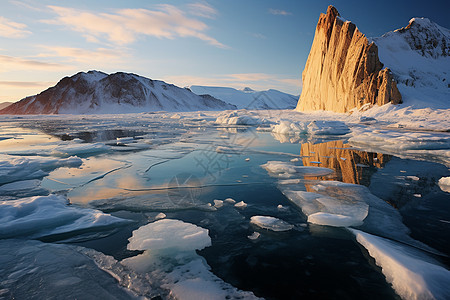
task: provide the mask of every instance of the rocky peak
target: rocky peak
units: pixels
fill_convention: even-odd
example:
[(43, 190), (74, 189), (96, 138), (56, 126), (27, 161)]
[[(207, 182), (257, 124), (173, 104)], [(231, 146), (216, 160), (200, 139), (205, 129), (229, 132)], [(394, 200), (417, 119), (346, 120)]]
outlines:
[(380, 61), (378, 55), (378, 48), (374, 43), (370, 43), (364, 34), (359, 31), (356, 25), (340, 17), (339, 13), (335, 7), (329, 6), (326, 14), (321, 14), (316, 28), (314, 40), (302, 75), (303, 83), (303, 89), (296, 109), (301, 111), (316, 110), (329, 110), (339, 112), (346, 112), (354, 108), (358, 108), (367, 103), (381, 105), (391, 102), (395, 104), (401, 103), (401, 96), (389, 69), (383, 69), (383, 65)]
[(447, 29), (440, 26), (426, 18), (412, 18), (407, 26), (397, 30), (389, 34), (400, 34), (407, 42), (412, 50), (416, 51), (424, 57), (430, 57), (434, 58), (450, 56), (450, 31)]

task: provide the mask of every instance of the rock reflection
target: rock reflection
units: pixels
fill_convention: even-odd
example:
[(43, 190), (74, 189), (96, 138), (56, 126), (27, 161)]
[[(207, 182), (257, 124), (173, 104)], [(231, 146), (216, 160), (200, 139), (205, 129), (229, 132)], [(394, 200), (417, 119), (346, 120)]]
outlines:
[(390, 155), (378, 153), (366, 152), (352, 149), (350, 145), (346, 144), (342, 141), (332, 141), (318, 144), (306, 143), (302, 143), (300, 152), (304, 166), (316, 166), (329, 168), (336, 171), (335, 178), (307, 178), (310, 179), (329, 179), (336, 180), (347, 183), (358, 184), (369, 186), (371, 177), (376, 170), (382, 168), (391, 159)]

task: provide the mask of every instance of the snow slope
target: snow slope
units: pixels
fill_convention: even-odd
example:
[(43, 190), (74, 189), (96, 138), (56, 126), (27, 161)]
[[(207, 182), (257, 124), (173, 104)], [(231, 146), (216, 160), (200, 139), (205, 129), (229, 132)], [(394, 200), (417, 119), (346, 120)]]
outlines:
[(255, 91), (248, 87), (241, 90), (237, 90), (233, 88), (225, 87), (202, 86), (194, 85), (189, 87), (191, 91), (199, 95), (209, 95), (226, 102), (235, 105), (240, 109), (288, 109), (295, 108), (298, 100), (298, 96), (295, 96), (272, 89), (265, 91)]
[(394, 77), (398, 83), (398, 88), (402, 95), (404, 103), (401, 107), (408, 106), (412, 106), (415, 108), (425, 108), (425, 107), (445, 109), (450, 107), (450, 30), (442, 27), (426, 18), (412, 18), (406, 27), (384, 34), (383, 36), (371, 39), (377, 44), (381, 62), (386, 66), (392, 70)]
[(133, 74), (120, 72), (109, 75), (98, 71), (90, 71), (86, 73), (81, 72), (69, 77), (63, 78), (57, 85), (46, 90), (37, 95), (25, 98), (0, 111), (0, 114), (85, 114), (126, 113), (156, 111), (182, 111), (215, 110), (234, 109), (234, 106), (209, 96), (199, 96), (188, 90), (161, 81), (153, 80)]

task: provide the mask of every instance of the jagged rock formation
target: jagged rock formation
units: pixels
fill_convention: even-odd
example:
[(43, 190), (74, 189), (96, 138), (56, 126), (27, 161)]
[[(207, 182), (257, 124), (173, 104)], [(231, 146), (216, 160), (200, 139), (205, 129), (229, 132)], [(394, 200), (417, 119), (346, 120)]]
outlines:
[(391, 159), (390, 155), (353, 150), (349, 144), (344, 144), (343, 141), (332, 141), (318, 144), (306, 143), (302, 143), (301, 150), (302, 162), (304, 166), (317, 166), (329, 168), (336, 171), (335, 178), (323, 178), (336, 180), (347, 183), (358, 184), (369, 186), (371, 177), (377, 169), (381, 168)]
[(208, 95), (199, 96), (188, 90), (161, 81), (153, 80), (133, 74), (120, 72), (109, 75), (98, 71), (90, 71), (86, 73), (81, 72), (69, 77), (65, 77), (54, 86), (36, 95), (25, 98), (0, 111), (0, 114), (78, 114), (101, 113), (121, 113), (155, 111), (165, 110), (170, 111), (222, 110), (227, 109), (235, 109), (236, 107)]
[(341, 18), (335, 7), (329, 6), (326, 14), (321, 14), (316, 28), (314, 40), (302, 75), (303, 87), (296, 109), (300, 111), (321, 110), (328, 110), (338, 112), (346, 112), (354, 108), (359, 108), (366, 103), (382, 105), (391, 102), (395, 104), (401, 103), (402, 99), (401, 95), (389, 69), (384, 68), (378, 57), (378, 49), (374, 42), (370, 43), (364, 34), (360, 32), (354, 24)]

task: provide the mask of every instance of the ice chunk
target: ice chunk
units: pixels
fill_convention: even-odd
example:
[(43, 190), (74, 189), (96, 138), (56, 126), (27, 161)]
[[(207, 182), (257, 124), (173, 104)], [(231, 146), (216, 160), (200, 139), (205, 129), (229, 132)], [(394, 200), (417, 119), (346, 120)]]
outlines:
[(0, 186), (0, 195), (7, 196), (20, 197), (24, 197), (49, 194), (47, 190), (41, 187), (41, 181), (36, 179), (32, 180), (28, 180), (18, 181), (1, 185)]
[(391, 283), (396, 292), (404, 299), (450, 299), (450, 271), (440, 265), (430, 257), (418, 250), (396, 242), (379, 237), (357, 230), (351, 229), (351, 232), (355, 235), (358, 242), (367, 249), (369, 253), (380, 267), (388, 282)]
[(274, 217), (268, 216), (252, 216), (250, 220), (250, 223), (255, 225), (261, 228), (270, 230), (278, 232), (281, 231), (286, 231), (291, 230), (294, 226), (280, 219)]
[(293, 135), (303, 133), (307, 133), (307, 128), (305, 124), (300, 122), (280, 121), (280, 123), (276, 125), (272, 125), (272, 132), (274, 133), (286, 135)]
[(223, 201), (229, 204), (234, 204), (237, 202), (233, 199), (231, 198), (227, 198)]
[(287, 177), (293, 174), (299, 173), (299, 175), (308, 176), (325, 176), (334, 173), (332, 169), (320, 167), (300, 166), (296, 166), (293, 164), (287, 162), (277, 161), (268, 161), (266, 164), (260, 165), (265, 169), (272, 175), (276, 177)]
[(439, 179), (438, 184), (442, 191), (444, 191), (448, 193), (450, 193), (450, 177), (443, 177)]
[(162, 219), (166, 218), (166, 214), (165, 214), (161, 212), (162, 213), (157, 214), (155, 217), (156, 220)]
[(179, 251), (200, 250), (211, 245), (211, 240), (208, 234), (208, 230), (189, 223), (178, 220), (168, 219), (162, 219), (141, 227), (133, 232), (133, 236), (129, 238), (130, 243), (128, 244), (127, 249), (132, 250), (145, 250), (149, 249), (153, 250), (172, 249)]
[(243, 202), (245, 201), (241, 201), (233, 205), (235, 206), (235, 207), (243, 209), (247, 207), (247, 203)]
[(20, 181), (34, 179), (40, 179), (48, 175), (50, 171), (62, 167), (78, 167), (82, 164), (82, 160), (77, 157), (71, 157), (63, 159), (49, 158), (37, 157), (31, 158), (17, 157), (5, 155), (0, 155), (0, 184), (10, 183), (16, 181)]
[(341, 135), (346, 134), (350, 132), (350, 130), (347, 125), (343, 122), (339, 121), (312, 121), (312, 122), (308, 124), (307, 129), (308, 127), (308, 132), (309, 134), (320, 135)]
[[(282, 192), (293, 202), (293, 203), (299, 207), (308, 218), (308, 222), (321, 225), (326, 225), (339, 227), (342, 226), (357, 226), (363, 224), (363, 220), (367, 217), (369, 209), (369, 205), (365, 202), (363, 198), (352, 197), (351, 195), (343, 194), (338, 197), (333, 197), (316, 193), (300, 191), (295, 191), (287, 189)], [(326, 187), (322, 185), (316, 185), (317, 189), (326, 191)], [(320, 182), (326, 184), (327, 182)]]
[(115, 217), (97, 210), (69, 206), (66, 198), (62, 196), (52, 195), (47, 196), (39, 196), (6, 201), (0, 201), (0, 238), (17, 238), (21, 237), (38, 238), (54, 236), (59, 235), (59, 239), (66, 239), (89, 230), (95, 233), (95, 231), (110, 230), (118, 226), (127, 224), (131, 221)]
[(221, 200), (219, 200), (215, 199), (214, 201), (214, 205), (216, 208), (220, 208), (222, 207), (224, 202)]
[(253, 116), (248, 113), (249, 112), (243, 111), (227, 111), (218, 116), (215, 122), (218, 124), (237, 125), (259, 125), (269, 123), (266, 119), (262, 119), (258, 116)]
[(253, 232), (252, 234), (247, 237), (251, 240), (255, 240), (259, 238), (260, 237), (260, 233), (256, 232)]

